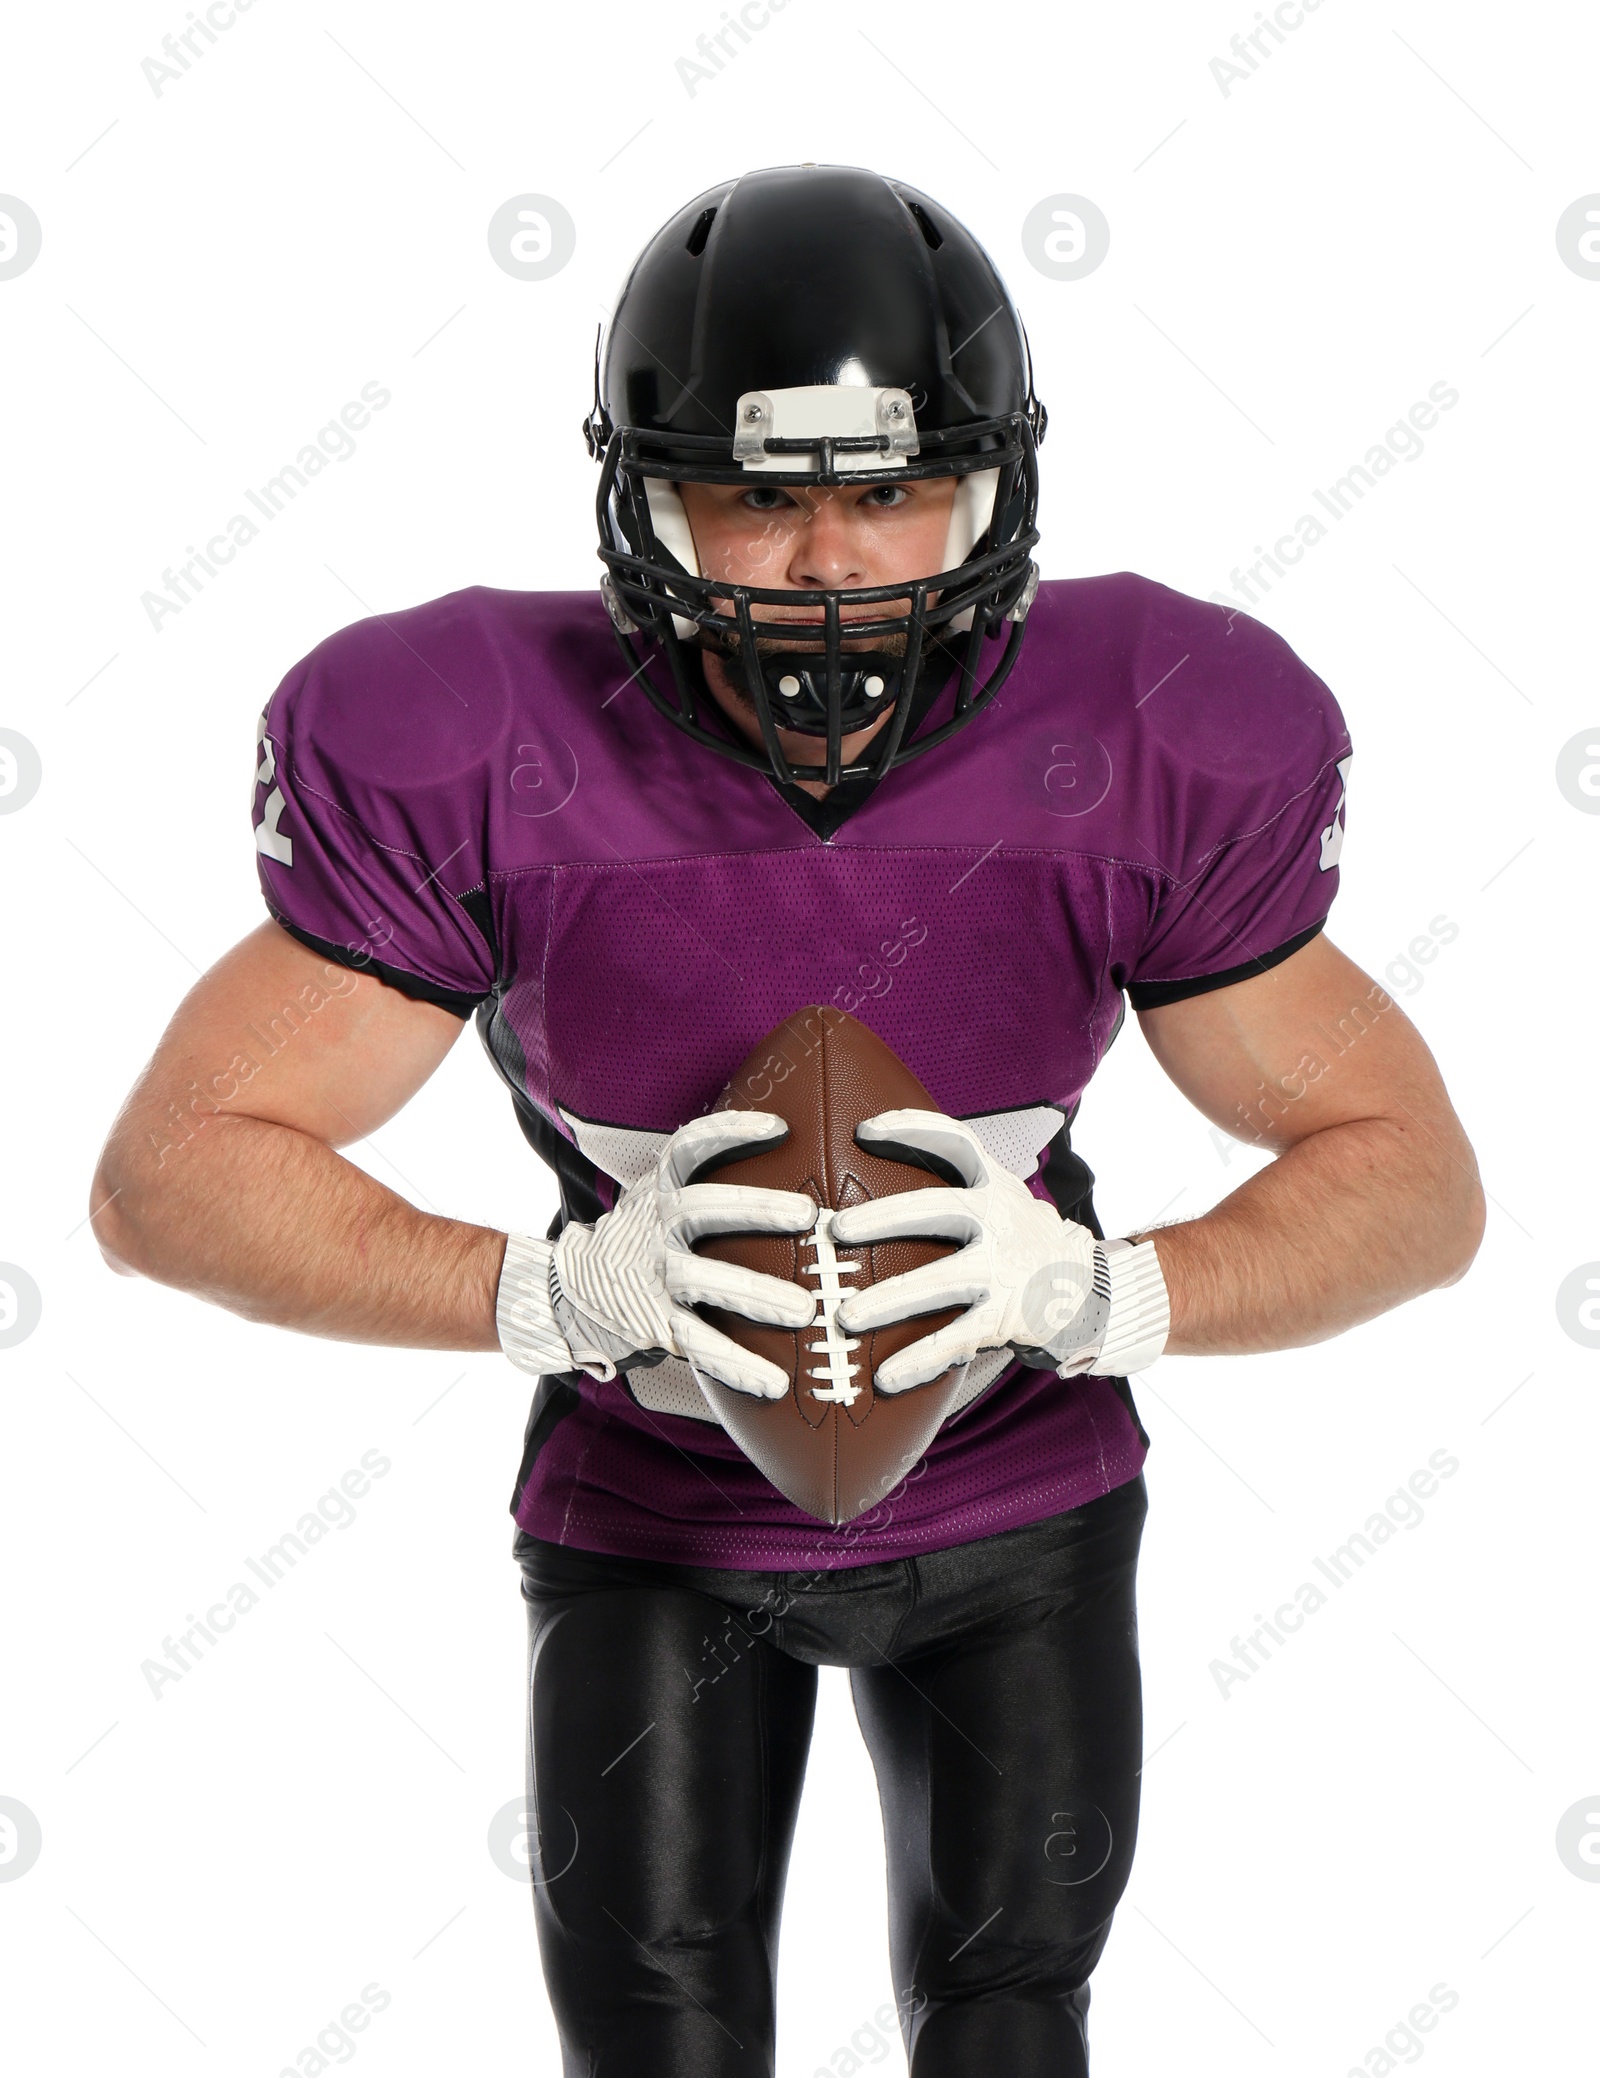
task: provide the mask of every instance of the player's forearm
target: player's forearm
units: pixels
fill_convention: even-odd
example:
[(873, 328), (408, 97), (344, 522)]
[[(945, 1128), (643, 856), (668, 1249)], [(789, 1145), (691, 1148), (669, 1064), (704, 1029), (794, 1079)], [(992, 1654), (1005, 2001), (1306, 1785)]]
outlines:
[(496, 1231), (421, 1212), (323, 1143), (293, 1128), (220, 1112), (191, 1140), (159, 1161), (141, 1151), (109, 1149), (97, 1178), (95, 1233), (113, 1266), (193, 1293), (251, 1319), (339, 1340), (468, 1351), (496, 1349), (495, 1294), (506, 1236)]
[(1462, 1275), (1476, 1250), (1483, 1228), (1483, 1195), (1465, 1136), (1387, 1119), (1367, 1119), (1336, 1125), (1296, 1143), (1202, 1218), (1152, 1231), (1168, 1289), (1172, 1322), (1165, 1351), (1178, 1354), (1246, 1353), (1298, 1346), (1322, 1340)]

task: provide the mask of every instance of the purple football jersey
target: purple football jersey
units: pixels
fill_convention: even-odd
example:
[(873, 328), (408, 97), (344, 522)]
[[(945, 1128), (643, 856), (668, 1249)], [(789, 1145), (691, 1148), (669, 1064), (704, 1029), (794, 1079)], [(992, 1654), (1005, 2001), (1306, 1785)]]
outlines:
[[(628, 680), (598, 594), (471, 589), (340, 630), (288, 673), (263, 715), (256, 836), (263, 893), (273, 917), (311, 947), (476, 1022), (530, 1144), (558, 1175), (563, 1219), (595, 1220), (653, 1163), (666, 1135), (710, 1107), (755, 1042), (801, 1006), (831, 1002), (866, 1022), (1035, 1194), (1097, 1233), (1089, 1170), (1069, 1141), (1078, 1100), (1126, 1013), (1261, 973), (1318, 932), (1335, 893), (1350, 742), (1333, 695), (1276, 634), (1248, 617), (1126, 573), (1041, 585), (1015, 672), (994, 702), (951, 739), (876, 783), (856, 782), (819, 802), (689, 740)], [(904, 1557), (1022, 1525), (1093, 1499), (1137, 1475), (1149, 1445), (1125, 1379), (1058, 1379), (997, 1350), (975, 1358), (956, 1408), (911, 1474), (869, 1514), (834, 1528), (797, 1509), (742, 1455), (676, 1357), (602, 1383), (575, 1371), (538, 1380), (512, 1505), (517, 1524), (540, 1537), (601, 1552), (720, 1567), (818, 1570)], [(946, 685), (923, 729), (951, 713)]]

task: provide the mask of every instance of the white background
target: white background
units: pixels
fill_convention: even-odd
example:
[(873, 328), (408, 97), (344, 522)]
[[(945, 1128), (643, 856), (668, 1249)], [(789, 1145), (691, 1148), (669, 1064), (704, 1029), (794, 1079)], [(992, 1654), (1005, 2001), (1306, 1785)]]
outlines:
[[(0, 1888), (4, 2055), (16, 2070), (277, 2074), (369, 1983), (392, 2002), (350, 2046), (367, 2072), (559, 2070), (525, 1887), (490, 1858), (490, 1820), (521, 1793), (525, 1640), (507, 1509), (529, 1394), (501, 1359), (363, 1350), (272, 1331), (105, 1269), (84, 1220), (94, 1153), (182, 991), (261, 917), (247, 807), (255, 715), (289, 665), (339, 624), (474, 583), (542, 589), (592, 584), (592, 468), (580, 440), (594, 330), (637, 246), (690, 195), (746, 167), (810, 158), (870, 164), (922, 187), (969, 221), (1013, 284), (1048, 405), (1042, 559), (1047, 576), (1132, 569), (1206, 597), (1442, 380), (1460, 402), (1256, 608), (1336, 690), (1357, 746), (1334, 941), (1391, 987), (1433, 1047), (1480, 1155), (1492, 1211), (1469, 1279), (1319, 1349), (1239, 1360), (1166, 1359), (1141, 1385), (1153, 1505), (1140, 1581), (1149, 1763), (1137, 1867), (1093, 1989), (1096, 2072), (1382, 2073), (1384, 2034), (1442, 1983), (1460, 2002), (1394, 2061), (1459, 2074), (1589, 2069), (1600, 1890), (1557, 1856), (1561, 1815), (1600, 1796), (1593, 1633), (1596, 1354), (1557, 1321), (1557, 1285), (1600, 1253), (1590, 1083), (1596, 998), (1593, 880), (1600, 825), (1556, 786), (1560, 748), (1600, 721), (1592, 636), (1599, 284), (1562, 263), (1556, 220), (1600, 182), (1593, 104), (1600, 31), (1587, 10), (1327, 0), (1226, 93), (1210, 68), (1257, 10), (1208, 4), (986, 10), (794, 0), (693, 95), (676, 69), (722, 8), (257, 3), (158, 95), (140, 70), (188, 10), (124, 2), (18, 14), (0, 92), (0, 186), (38, 213), (43, 253), (0, 291), (6, 362), (3, 726), (38, 748), (43, 787), (0, 827), (9, 956), (0, 1255), (38, 1282), (43, 1322), (0, 1358), (0, 1559), (6, 1585), (0, 1788), (43, 1828), (38, 1863)], [(877, 1802), (841, 1672), (827, 1671), (783, 1933), (780, 2071), (849, 2073), (889, 1982)], [(470, 1033), (415, 1103), (353, 1158), (420, 1203), (477, 1222), (543, 1231), (555, 1197)], [(1081, 1112), (1106, 1230), (1200, 1213), (1249, 1171), (1161, 1079), (1131, 1019)], [(309, 490), (158, 634), (140, 600), (372, 379), (394, 400)], [(392, 1464), (340, 1530), (157, 1702), (140, 1668), (371, 1449)], [(1460, 1470), (1269, 1664), (1222, 1696), (1211, 1667), (1439, 1450)], [(578, 225), (575, 258), (545, 282), (514, 281), (489, 258), (491, 212), (528, 190), (558, 197)], [(1060, 192), (1091, 197), (1111, 223), (1110, 257), (1085, 280), (1047, 279), (1021, 248), (1026, 212)], [(1458, 928), (1427, 967), (1389, 967), (1440, 916)], [(861, 2068), (903, 2064), (869, 2028)]]

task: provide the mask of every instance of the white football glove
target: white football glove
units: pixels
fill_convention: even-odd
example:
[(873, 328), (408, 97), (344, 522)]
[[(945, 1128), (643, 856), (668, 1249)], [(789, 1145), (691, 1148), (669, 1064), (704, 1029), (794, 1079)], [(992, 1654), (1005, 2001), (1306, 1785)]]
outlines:
[(907, 1108), (888, 1111), (863, 1122), (857, 1133), (863, 1146), (906, 1147), (937, 1157), (964, 1178), (964, 1186), (929, 1186), (854, 1205), (832, 1215), (834, 1241), (845, 1248), (899, 1238), (934, 1237), (966, 1244), (948, 1257), (849, 1294), (838, 1307), (837, 1325), (849, 1336), (925, 1313), (964, 1307), (957, 1319), (887, 1359), (875, 1375), (877, 1389), (892, 1394), (930, 1381), (984, 1349), (1013, 1348), (1029, 1364), (1068, 1375), (1121, 1375), (1152, 1363), (1164, 1347), (1169, 1325), (1167, 1290), (1153, 1242), (1097, 1241), (1087, 1228), (1064, 1218), (991, 1155), (968, 1124), (935, 1111)]
[(802, 1330), (815, 1318), (816, 1297), (792, 1282), (692, 1254), (690, 1244), (703, 1235), (739, 1232), (790, 1234), (809, 1230), (818, 1208), (809, 1195), (687, 1179), (707, 1163), (756, 1149), (787, 1132), (786, 1122), (772, 1114), (732, 1109), (694, 1118), (670, 1137), (650, 1172), (622, 1190), (613, 1209), (591, 1224), (570, 1221), (553, 1241), (525, 1235), (509, 1235), (497, 1296), (497, 1327), (502, 1348), (515, 1364), (536, 1374), (580, 1368), (599, 1380), (613, 1379), (619, 1367), (654, 1364), (671, 1353), (732, 1388), (763, 1397), (781, 1397), (789, 1382), (777, 1366), (741, 1347), (688, 1309), (701, 1301), (773, 1325)]

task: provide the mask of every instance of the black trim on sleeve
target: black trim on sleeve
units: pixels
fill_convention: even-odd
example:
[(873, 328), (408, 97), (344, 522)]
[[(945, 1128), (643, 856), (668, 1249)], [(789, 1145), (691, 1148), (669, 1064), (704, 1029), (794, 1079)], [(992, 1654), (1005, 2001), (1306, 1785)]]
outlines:
[(269, 905), (269, 912), (281, 927), (300, 942), (335, 963), (355, 971), (375, 974), (380, 980), (409, 998), (428, 1002), (447, 1010), (464, 1020), (471, 1017), (479, 1004), (488, 999), (489, 992), (474, 994), (449, 990), (404, 970), (393, 967), (357, 948), (328, 941), (297, 926)]
[(1322, 919), (1265, 955), (1217, 973), (1165, 982), (1128, 983), (1126, 990), (1128, 1000), (1137, 1012), (1168, 1004), (1233, 984), (1267, 971), (1285, 960), (1308, 943), (1323, 929), (1326, 919)]

